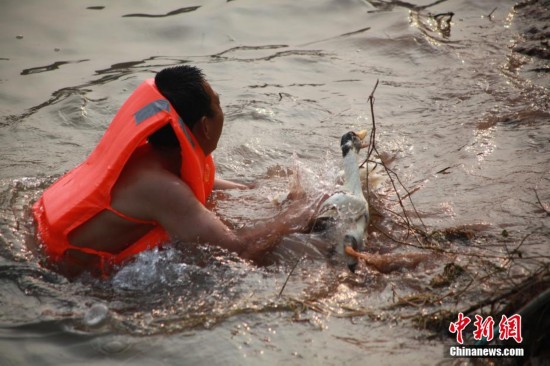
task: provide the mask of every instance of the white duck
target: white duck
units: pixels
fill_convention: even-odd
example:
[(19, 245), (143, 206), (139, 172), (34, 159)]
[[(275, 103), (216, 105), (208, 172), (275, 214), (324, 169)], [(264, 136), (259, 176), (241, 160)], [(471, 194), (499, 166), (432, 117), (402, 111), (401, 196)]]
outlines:
[(341, 139), (341, 148), (343, 156), (344, 174), (344, 183), (341, 190), (336, 192), (321, 204), (316, 220), (316, 227), (326, 227), (327, 222), (337, 222), (338, 233), (342, 233), (336, 248), (337, 253), (345, 256), (349, 268), (353, 273), (358, 262), (358, 252), (363, 251), (365, 237), (369, 219), (369, 212), (368, 203), (363, 192), (359, 168), (358, 154), (361, 149), (367, 146), (363, 141), (368, 132), (364, 130), (356, 133), (351, 131), (343, 135)]
[(336, 192), (322, 203), (317, 214), (314, 229), (328, 229), (328, 224), (336, 225), (334, 232), (338, 235), (336, 251), (345, 257), (349, 269), (354, 272), (359, 260), (381, 272), (388, 272), (405, 267), (412, 268), (422, 261), (430, 258), (430, 254), (422, 253), (400, 253), (383, 255), (363, 252), (366, 238), (369, 219), (369, 211), (368, 202), (363, 193), (363, 181), (370, 191), (374, 191), (384, 181), (381, 164), (369, 162), (366, 169), (360, 169), (358, 165), (358, 154), (361, 149), (367, 146), (363, 141), (368, 131), (362, 131), (355, 133), (350, 131), (342, 136), (341, 143), (344, 164), (344, 183), (341, 190)]

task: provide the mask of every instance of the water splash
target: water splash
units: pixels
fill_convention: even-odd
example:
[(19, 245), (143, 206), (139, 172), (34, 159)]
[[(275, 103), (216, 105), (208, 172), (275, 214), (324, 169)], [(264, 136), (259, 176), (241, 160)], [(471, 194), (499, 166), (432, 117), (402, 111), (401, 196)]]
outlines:
[(137, 255), (134, 262), (125, 266), (113, 277), (112, 282), (115, 291), (140, 291), (149, 290), (153, 291), (168, 286), (185, 285), (189, 278), (189, 274), (198, 267), (182, 263), (181, 253), (173, 248), (160, 249), (156, 248), (152, 250), (143, 252)]

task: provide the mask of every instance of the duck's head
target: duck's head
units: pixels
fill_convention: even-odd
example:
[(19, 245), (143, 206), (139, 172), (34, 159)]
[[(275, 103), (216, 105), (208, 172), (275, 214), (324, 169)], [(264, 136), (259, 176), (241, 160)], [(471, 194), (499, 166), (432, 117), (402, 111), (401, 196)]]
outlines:
[(350, 151), (355, 151), (353, 152), (358, 153), (360, 149), (365, 147), (368, 145), (363, 141), (367, 134), (367, 130), (363, 130), (356, 132), (350, 131), (343, 135), (341, 139), (341, 146), (343, 157), (346, 157)]

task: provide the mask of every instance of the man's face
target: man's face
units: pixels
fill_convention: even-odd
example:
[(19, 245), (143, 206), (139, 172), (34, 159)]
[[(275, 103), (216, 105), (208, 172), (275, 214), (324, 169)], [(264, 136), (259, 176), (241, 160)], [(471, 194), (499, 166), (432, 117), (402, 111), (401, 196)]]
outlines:
[(212, 144), (209, 147), (212, 151), (216, 149), (218, 142), (222, 132), (224, 121), (224, 114), (221, 107), (219, 95), (212, 88), (209, 83), (205, 81), (205, 89), (210, 96), (211, 100), (211, 109), (213, 113), (212, 117), (207, 117), (209, 141)]

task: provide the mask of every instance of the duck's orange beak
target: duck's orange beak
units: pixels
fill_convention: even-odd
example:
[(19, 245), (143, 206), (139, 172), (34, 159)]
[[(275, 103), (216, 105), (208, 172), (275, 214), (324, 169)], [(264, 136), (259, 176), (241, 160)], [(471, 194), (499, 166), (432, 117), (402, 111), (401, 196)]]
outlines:
[(361, 148), (365, 148), (368, 146), (368, 142), (364, 141), (363, 141), (367, 135), (368, 133), (368, 131), (366, 130), (362, 130), (358, 132), (355, 132), (355, 135), (362, 141)]
[(361, 139), (359, 140), (363, 140), (366, 136), (368, 132), (367, 130), (360, 130), (362, 131), (356, 132), (354, 133)]

